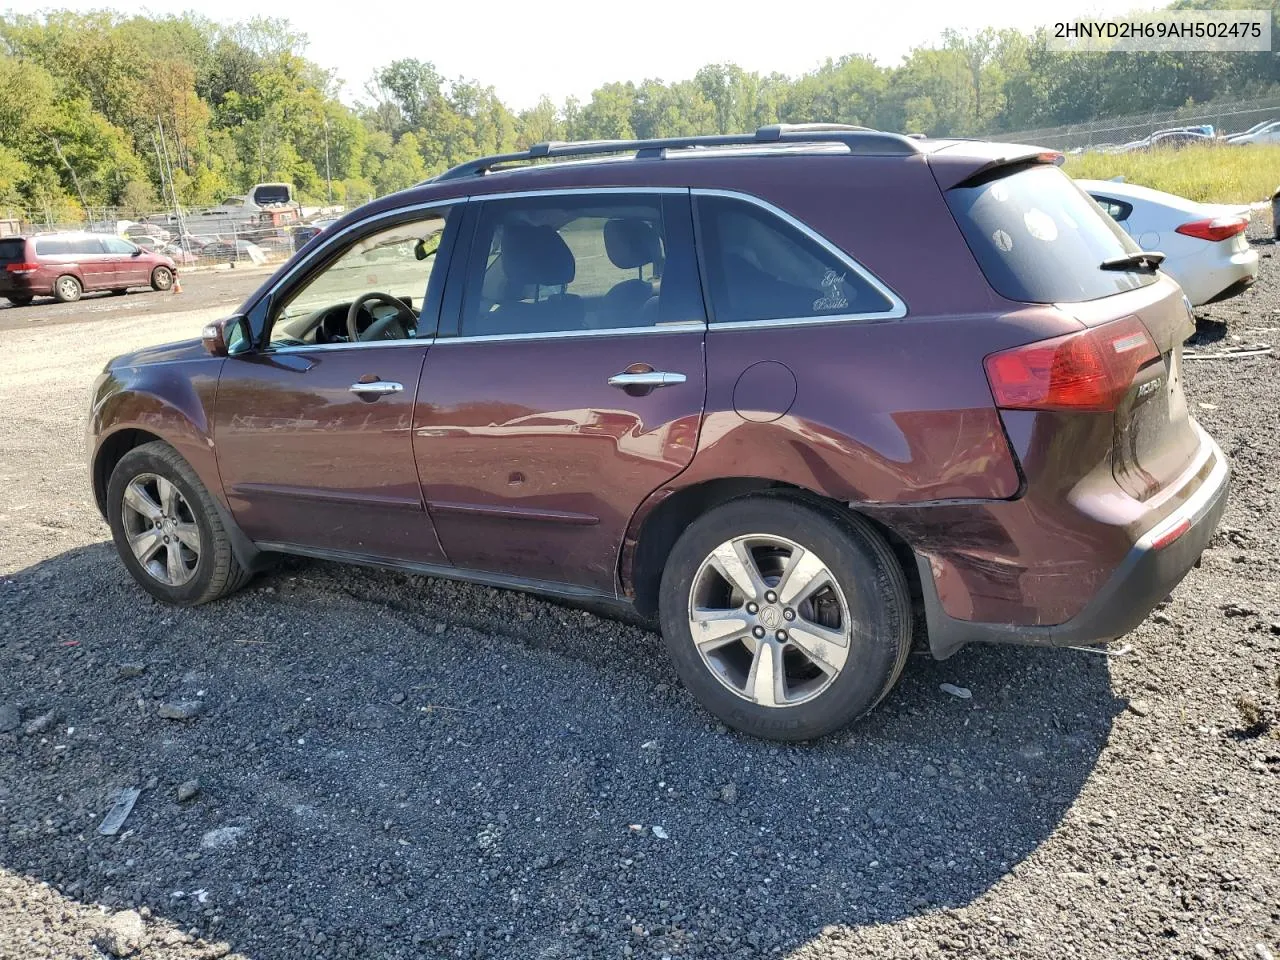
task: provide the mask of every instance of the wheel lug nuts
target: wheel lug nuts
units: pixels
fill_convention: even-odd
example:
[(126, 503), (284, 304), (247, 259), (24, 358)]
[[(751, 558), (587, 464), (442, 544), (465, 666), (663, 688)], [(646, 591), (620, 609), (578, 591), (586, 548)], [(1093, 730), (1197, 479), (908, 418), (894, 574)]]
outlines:
[(780, 642), (786, 642), (788, 638), (786, 631), (780, 629), (775, 633), (776, 639)]
[(777, 600), (777, 595), (772, 591), (768, 591), (765, 598), (768, 603), (775, 603)]
[(758, 612), (758, 605), (753, 602), (751, 602), (746, 605), (746, 609), (749, 614), (754, 615)]
[(794, 610), (790, 609), (786, 609), (783, 613), (784, 619), (788, 621), (793, 621), (796, 615)]
[(756, 626), (752, 631), (754, 636), (758, 639), (762, 639), (765, 635), (765, 629), (760, 626)]

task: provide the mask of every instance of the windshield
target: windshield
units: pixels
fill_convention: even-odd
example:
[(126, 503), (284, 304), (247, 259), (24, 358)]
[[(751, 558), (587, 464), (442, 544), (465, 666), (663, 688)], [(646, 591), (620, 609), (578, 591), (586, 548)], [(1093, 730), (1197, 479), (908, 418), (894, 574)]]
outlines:
[(968, 187), (953, 188), (946, 193), (949, 205), (979, 265), (993, 289), (1009, 300), (1040, 303), (1078, 302), (1096, 299), (1155, 283), (1155, 272), (1135, 266), (1132, 270), (1102, 270), (1101, 263), (1140, 252), (1138, 245), (1086, 194), (1055, 166), (1036, 165)]

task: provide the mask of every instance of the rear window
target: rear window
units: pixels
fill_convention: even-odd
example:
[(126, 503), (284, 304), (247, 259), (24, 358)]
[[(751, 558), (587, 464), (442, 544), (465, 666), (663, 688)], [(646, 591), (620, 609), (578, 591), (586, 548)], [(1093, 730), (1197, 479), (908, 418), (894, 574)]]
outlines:
[(1102, 261), (1135, 253), (1141, 249), (1102, 209), (1055, 166), (1039, 165), (972, 186), (948, 190), (947, 201), (986, 279), (999, 294), (1013, 301), (1044, 303), (1089, 301), (1155, 283), (1155, 273), (1143, 270), (1117, 271), (1099, 269)]
[(289, 202), (289, 189), (287, 185), (265, 185), (255, 189), (253, 195), (253, 201), (259, 205), (282, 204)]
[(0, 264), (24, 262), (25, 258), (25, 240), (20, 238), (0, 240)]

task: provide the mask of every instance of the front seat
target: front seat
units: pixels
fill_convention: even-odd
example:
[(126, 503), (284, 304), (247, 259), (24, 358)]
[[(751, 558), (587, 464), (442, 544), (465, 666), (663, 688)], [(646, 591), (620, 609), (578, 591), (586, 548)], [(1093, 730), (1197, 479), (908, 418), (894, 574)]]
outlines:
[(612, 264), (620, 269), (637, 270), (637, 277), (623, 281), (613, 286), (604, 296), (603, 305), (604, 327), (624, 327), (640, 325), (648, 313), (644, 310), (656, 293), (654, 281), (643, 279), (643, 267), (653, 265), (655, 272), (662, 258), (661, 245), (658, 234), (651, 221), (638, 218), (612, 218), (604, 224), (603, 235), (606, 253)]
[[(562, 291), (576, 276), (576, 262), (571, 250), (557, 231), (550, 226), (508, 221), (503, 227), (501, 262), (507, 283), (503, 298), (480, 322), (480, 334), (508, 334), (583, 329), (585, 310), (580, 297)], [(562, 292), (538, 298), (541, 287), (560, 287)]]

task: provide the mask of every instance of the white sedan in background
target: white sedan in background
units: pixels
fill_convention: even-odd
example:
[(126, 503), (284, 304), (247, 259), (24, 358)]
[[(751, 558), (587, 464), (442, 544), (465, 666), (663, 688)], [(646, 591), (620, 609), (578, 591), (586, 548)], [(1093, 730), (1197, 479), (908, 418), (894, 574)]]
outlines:
[(1077, 184), (1125, 229), (1142, 249), (1162, 252), (1167, 256), (1159, 268), (1178, 282), (1194, 306), (1220, 301), (1238, 295), (1256, 281), (1259, 269), (1257, 252), (1250, 247), (1246, 233), (1251, 213), (1247, 206), (1204, 204), (1174, 195), (1127, 183), (1111, 181), (1077, 180)]

